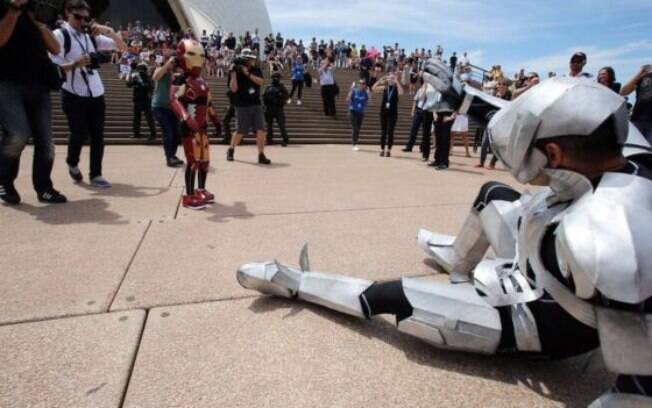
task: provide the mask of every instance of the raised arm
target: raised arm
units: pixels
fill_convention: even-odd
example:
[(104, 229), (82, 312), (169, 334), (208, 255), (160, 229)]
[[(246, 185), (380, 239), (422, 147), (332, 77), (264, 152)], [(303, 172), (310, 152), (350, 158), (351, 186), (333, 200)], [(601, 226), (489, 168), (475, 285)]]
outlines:
[(620, 95), (627, 96), (634, 91), (637, 87), (639, 81), (649, 72), (647, 68), (651, 65), (644, 65), (634, 77), (623, 86), (620, 92)]
[(152, 77), (153, 80), (158, 82), (159, 81), (169, 72), (171, 72), (175, 65), (175, 58), (173, 57), (166, 62), (163, 66), (156, 68)]
[(9, 40), (15, 28), (17, 22), (22, 12), (19, 7), (27, 1), (25, 0), (15, 0), (8, 5), (8, 9), (4, 17), (0, 21), (0, 47), (4, 47)]

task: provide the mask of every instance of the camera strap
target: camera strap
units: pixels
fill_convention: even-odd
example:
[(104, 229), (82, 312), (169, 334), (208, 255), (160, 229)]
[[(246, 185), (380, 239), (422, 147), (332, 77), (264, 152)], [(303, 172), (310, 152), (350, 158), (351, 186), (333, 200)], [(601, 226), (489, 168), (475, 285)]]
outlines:
[[(84, 46), (82, 43), (77, 33), (72, 33), (64, 27), (61, 27), (62, 33), (64, 36), (64, 58), (70, 51), (72, 45), (70, 39), (71, 37), (75, 39), (84, 54), (88, 54), (89, 47), (88, 40), (88, 35), (84, 33)], [(80, 73), (83, 80), (87, 88), (90, 97), (93, 97), (93, 95), (87, 75), (84, 68), (80, 68)], [(71, 85), (74, 91), (74, 80), (77, 69), (76, 67), (72, 72)], [(93, 45), (95, 51), (97, 51), (97, 47), (96, 45), (95, 38), (91, 36), (91, 42)]]

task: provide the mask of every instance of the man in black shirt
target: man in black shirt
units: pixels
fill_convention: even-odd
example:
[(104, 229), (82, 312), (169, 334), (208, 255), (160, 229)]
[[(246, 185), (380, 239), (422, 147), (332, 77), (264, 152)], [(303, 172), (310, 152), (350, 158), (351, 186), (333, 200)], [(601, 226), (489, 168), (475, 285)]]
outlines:
[(151, 107), (152, 99), (152, 95), (154, 88), (153, 82), (147, 71), (148, 69), (147, 64), (142, 62), (136, 66), (134, 71), (131, 75), (129, 80), (127, 86), (133, 89), (133, 106), (134, 104), (133, 128), (134, 138), (140, 138), (141, 118), (142, 114), (144, 113), (150, 132), (149, 140), (154, 140), (156, 137), (156, 130), (152, 116), (152, 111)]
[(286, 87), (281, 82), (281, 75), (279, 72), (275, 72), (272, 76), (272, 83), (266, 88), (263, 96), (263, 100), (265, 105), (265, 119), (267, 123), (267, 144), (273, 144), (273, 124), (275, 119), (281, 132), (282, 140), (282, 146), (286, 147), (288, 143), (288, 135), (285, 123), (284, 107), (288, 101), (289, 97), (289, 93)]
[(265, 134), (265, 126), (260, 97), (260, 88), (264, 83), (262, 71), (254, 64), (257, 56), (249, 49), (244, 49), (229, 73), (229, 87), (233, 95), (233, 104), (235, 108), (237, 120), (237, 129), (232, 138), (230, 147), (227, 151), (227, 161), (233, 161), (235, 148), (250, 129), (256, 133), (256, 141), (259, 155), (258, 162), (267, 165), (272, 163), (264, 154)]
[(47, 51), (56, 54), (60, 51), (59, 44), (47, 26), (35, 20), (33, 14), (24, 10), (27, 0), (13, 0), (0, 3), (0, 74), (0, 199), (10, 204), (20, 204), (21, 198), (14, 186), (14, 181), (18, 175), (20, 156), (29, 138), (33, 137), (34, 147), (33, 174), (32, 179), (39, 201), (50, 203), (65, 203), (67, 198), (54, 189), (50, 177), (55, 154), (50, 132), (50, 118), (51, 108), (49, 94), (48, 70), (51, 66)]
[(652, 143), (652, 64), (642, 66), (639, 71), (622, 89), (620, 94), (625, 97), (635, 90), (637, 94), (637, 99), (632, 112), (631, 121), (639, 130), (648, 141)]

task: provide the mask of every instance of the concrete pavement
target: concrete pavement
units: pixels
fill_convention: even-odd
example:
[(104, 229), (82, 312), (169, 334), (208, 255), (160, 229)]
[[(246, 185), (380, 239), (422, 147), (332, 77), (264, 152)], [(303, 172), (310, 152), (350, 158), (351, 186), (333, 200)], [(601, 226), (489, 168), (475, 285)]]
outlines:
[[(310, 244), (311, 264), (315, 270), (353, 275), (372, 280), (392, 279), (407, 275), (441, 280), (414, 241), (419, 226), (452, 234), (459, 228), (480, 186), (489, 179), (515, 184), (506, 172), (474, 169), (475, 160), (454, 155), (450, 171), (437, 172), (420, 161), (418, 153), (402, 153), (396, 148), (392, 158), (380, 158), (375, 147), (353, 152), (348, 146), (311, 146), (269, 147), (270, 167), (257, 166), (254, 146), (239, 147), (234, 163), (225, 162), (223, 146), (212, 146), (213, 167), (207, 187), (217, 195), (217, 203), (203, 211), (190, 211), (178, 206), (183, 184), (183, 171), (164, 167), (161, 147), (107, 146), (103, 175), (115, 185), (106, 191), (70, 182), (64, 162), (65, 148), (58, 146), (54, 174), (55, 186), (71, 200), (64, 206), (39, 205), (31, 188), (31, 149), (25, 150), (17, 186), (25, 203), (16, 207), (0, 205), (0, 246), (3, 258), (0, 274), (0, 407), (54, 406), (99, 407), (330, 406), (584, 406), (609, 386), (612, 377), (601, 370), (583, 373), (584, 357), (554, 363), (526, 361), (512, 357), (487, 357), (439, 351), (394, 330), (387, 318), (363, 322), (309, 305), (268, 298), (239, 287), (234, 272), (241, 263), (276, 259), (295, 265), (303, 242)], [(80, 168), (87, 169), (87, 147)]]

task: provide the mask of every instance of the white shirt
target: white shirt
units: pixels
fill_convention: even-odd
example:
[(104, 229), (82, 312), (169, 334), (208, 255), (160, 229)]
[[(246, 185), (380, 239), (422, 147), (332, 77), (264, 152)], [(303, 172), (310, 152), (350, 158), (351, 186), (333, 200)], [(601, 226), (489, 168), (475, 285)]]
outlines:
[[(98, 50), (95, 49), (89, 35), (77, 31), (66, 22), (63, 26), (70, 35), (70, 51), (64, 56), (65, 52), (64, 45), (65, 42), (63, 32), (59, 29), (54, 31), (55, 38), (59, 41), (61, 52), (57, 55), (49, 54), (53, 62), (59, 65), (65, 65), (73, 63), (81, 58), (83, 54), (100, 51), (109, 51), (117, 49), (116, 43), (111, 38), (101, 35), (95, 37)], [(66, 81), (61, 88), (68, 92), (83, 97), (99, 97), (104, 95), (104, 87), (98, 71), (93, 71), (92, 75), (86, 74), (86, 82), (81, 72), (87, 68), (77, 68), (72, 71), (68, 72)]]
[(333, 74), (333, 67), (326, 69), (320, 69), (320, 85), (334, 85), (335, 82)]

